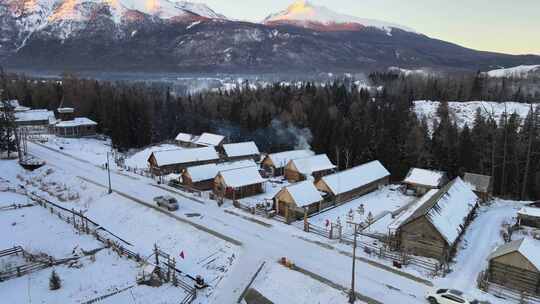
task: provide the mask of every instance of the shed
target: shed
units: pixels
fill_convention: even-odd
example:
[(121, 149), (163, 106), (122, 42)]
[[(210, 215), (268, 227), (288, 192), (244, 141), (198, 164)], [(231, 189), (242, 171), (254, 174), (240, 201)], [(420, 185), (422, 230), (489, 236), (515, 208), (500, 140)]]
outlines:
[(92, 136), (96, 135), (96, 128), (98, 124), (96, 122), (85, 117), (78, 117), (73, 120), (63, 121), (57, 123), (54, 128), (56, 135), (62, 137), (69, 137), (78, 138), (83, 137)]
[(75, 118), (75, 109), (70, 107), (62, 107), (57, 109), (58, 117), (61, 120), (65, 121), (74, 120)]
[(304, 158), (293, 159), (289, 161), (289, 162), (285, 168), (285, 177), (291, 182), (296, 182), (304, 180), (311, 176), (316, 179), (320, 178), (331, 173), (335, 170), (336, 166), (330, 161), (326, 154), (320, 154), (318, 155), (312, 156)]
[(502, 285), (521, 292), (526, 292), (538, 295), (540, 294), (540, 243), (532, 239), (525, 238), (507, 243), (500, 246), (492, 252), (488, 258), (489, 264), (487, 273), (488, 281), (497, 284)]
[(17, 127), (25, 129), (29, 134), (38, 134), (49, 133), (52, 127), (56, 121), (55, 115), (53, 111), (42, 109), (33, 109), (35, 110), (16, 111), (14, 112), (15, 120)]
[(182, 174), (182, 184), (184, 185), (201, 191), (210, 190), (214, 188), (214, 180), (217, 175), (220, 171), (224, 171), (246, 167), (257, 167), (256, 163), (251, 160), (243, 160), (245, 161), (229, 162), (225, 163), (209, 164), (197, 166), (190, 167), (186, 168)]
[(396, 218), (389, 226), (390, 231), (393, 232), (402, 251), (416, 255), (434, 258), (440, 261), (448, 261), (453, 255), (459, 238), (465, 230), (472, 218), (479, 199), (462, 179), (458, 177), (441, 189), (437, 190), (433, 189), (428, 192)]
[(195, 145), (195, 143), (194, 143), (198, 138), (198, 137), (192, 134), (180, 132), (176, 137), (175, 140), (175, 142), (179, 145), (183, 147), (194, 147)]
[(272, 153), (265, 156), (262, 162), (262, 167), (272, 176), (278, 176), (284, 174), (284, 169), (289, 162), (294, 159), (304, 158), (309, 157), (315, 155), (314, 151), (308, 150), (291, 150), (293, 151), (288, 151), (276, 153)]
[(255, 161), (260, 161), (260, 152), (255, 142), (252, 141), (248, 142), (237, 143), (227, 144), (223, 144), (223, 150), (227, 160), (234, 160), (251, 159)]
[(390, 175), (389, 171), (378, 161), (374, 161), (346, 170), (325, 176), (316, 182), (317, 189), (326, 193), (332, 198), (339, 202), (343, 202), (348, 201), (373, 191), (384, 185), (388, 185)]
[(445, 185), (449, 181), (446, 173), (441, 171), (437, 171), (425, 169), (415, 168), (411, 168), (405, 178), (403, 182), (407, 189), (415, 190), (416, 195), (420, 196), (423, 195), (432, 189), (438, 189)]
[(491, 176), (477, 174), (471, 173), (465, 173), (464, 177), (464, 181), (470, 185), (473, 191), (485, 202), (491, 198), (493, 185)]
[(264, 192), (263, 184), (267, 181), (260, 175), (257, 167), (245, 167), (237, 169), (221, 171), (219, 172), (214, 181), (214, 193), (219, 196), (234, 200), (259, 194)]
[(517, 219), (518, 225), (528, 226), (529, 227), (540, 228), (540, 208), (532, 207), (524, 207), (518, 211), (517, 215)]
[(197, 146), (202, 147), (218, 147), (222, 145), (224, 143), (225, 137), (221, 135), (210, 133), (204, 132), (206, 133), (202, 133), (199, 137), (194, 140), (194, 144)]
[(298, 218), (303, 217), (305, 209), (307, 211), (308, 215), (316, 212), (320, 210), (320, 204), (322, 203), (323, 199), (320, 193), (311, 181), (302, 181), (298, 183), (284, 187), (274, 196), (274, 207), (277, 213), (287, 218), (291, 217)]
[(149, 158), (148, 161), (151, 172), (156, 175), (164, 175), (172, 173), (179, 173), (186, 168), (193, 166), (201, 165), (211, 163), (216, 163), (219, 159), (219, 155), (213, 147), (201, 147), (203, 148), (181, 149), (176, 149), (157, 151), (152, 153)]

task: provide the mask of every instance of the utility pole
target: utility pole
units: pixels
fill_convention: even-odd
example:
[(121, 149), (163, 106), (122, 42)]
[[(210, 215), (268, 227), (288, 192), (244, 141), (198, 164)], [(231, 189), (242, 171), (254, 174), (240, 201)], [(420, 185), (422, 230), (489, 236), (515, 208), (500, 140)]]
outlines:
[(111, 194), (112, 192), (111, 182), (110, 171), (109, 154), (109, 152), (107, 152), (107, 161), (106, 165), (108, 176), (108, 194)]
[(349, 295), (349, 302), (350, 304), (354, 304), (356, 300), (355, 285), (355, 265), (356, 257), (357, 237), (358, 227), (360, 224), (349, 221), (348, 223), (352, 225), (354, 225), (354, 240), (353, 245), (352, 266), (351, 287)]

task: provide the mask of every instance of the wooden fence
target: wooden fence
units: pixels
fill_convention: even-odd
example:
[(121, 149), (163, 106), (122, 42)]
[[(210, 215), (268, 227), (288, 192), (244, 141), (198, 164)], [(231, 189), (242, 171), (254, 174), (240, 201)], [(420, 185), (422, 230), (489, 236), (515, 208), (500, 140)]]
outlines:
[[(26, 194), (34, 201), (41, 206), (48, 209), (52, 215), (53, 213), (68, 223), (73, 224), (76, 229), (84, 233), (91, 234), (99, 241), (103, 243), (106, 247), (110, 248), (120, 256), (124, 256), (137, 262), (143, 262), (154, 266), (162, 270), (182, 273), (182, 276), (178, 276), (174, 281), (174, 285), (184, 290), (186, 294), (186, 298), (180, 303), (185, 304), (191, 303), (196, 297), (196, 290), (191, 281), (187, 280), (188, 277), (182, 272), (175, 268), (173, 270), (167, 268), (171, 265), (161, 263), (153, 264), (144, 259), (142, 255), (127, 248), (122, 244), (131, 245), (130, 243), (111, 232), (79, 212), (65, 208), (38, 196), (34, 192)], [(169, 255), (160, 250), (162, 256)], [(190, 276), (189, 278), (194, 278)]]
[[(440, 273), (442, 269), (439, 263), (429, 261), (402, 253), (402, 252), (393, 251), (386, 247), (363, 241), (357, 239), (357, 247), (364, 251), (366, 253), (372, 255), (398, 263), (402, 265), (413, 265), (428, 271), (434, 275)], [(343, 234), (341, 230), (335, 225), (328, 229), (318, 226), (308, 222), (308, 227), (307, 232), (313, 233), (329, 239), (337, 239), (344, 243), (348, 244), (352, 246), (354, 242), (354, 234)]]
[(478, 288), (495, 296), (501, 298), (508, 300), (515, 303), (522, 304), (540, 304), (540, 296), (517, 290), (512, 289), (508, 287), (494, 283), (489, 281), (487, 271), (484, 271), (479, 274), (478, 279)]

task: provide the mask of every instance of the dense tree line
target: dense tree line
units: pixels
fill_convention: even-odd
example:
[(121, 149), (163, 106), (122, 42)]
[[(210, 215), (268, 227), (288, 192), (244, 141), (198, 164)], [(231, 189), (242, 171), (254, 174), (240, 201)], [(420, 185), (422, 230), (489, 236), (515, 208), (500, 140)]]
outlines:
[[(79, 115), (89, 117), (99, 122), (99, 131), (111, 137), (115, 147), (122, 149), (136, 148), (173, 138), (179, 131), (198, 133), (209, 130), (226, 134), (235, 140), (255, 139), (263, 150), (270, 152), (293, 148), (295, 144), (281, 141), (278, 128), (310, 129), (311, 134), (311, 148), (320, 153), (326, 153), (343, 169), (375, 159), (382, 161), (396, 179), (402, 178), (411, 166), (447, 170), (452, 177), (468, 172), (495, 176), (495, 193), (504, 196), (527, 199), (540, 199), (540, 108), (531, 111), (527, 117), (521, 118), (513, 113), (506, 113), (498, 122), (487, 113), (478, 112), (473, 123), (459, 129), (449, 112), (447, 103), (441, 102), (435, 123), (415, 116), (412, 101), (416, 99), (449, 100), (490, 99), (497, 91), (493, 89), (486, 91), (486, 82), (478, 75), (454, 81), (447, 79), (405, 77), (383, 74), (372, 74), (372, 81), (383, 88), (378, 90), (358, 88), (352, 81), (337, 81), (323, 86), (306, 83), (300, 86), (273, 85), (254, 89), (247, 84), (232, 91), (216, 91), (190, 96), (175, 96), (166, 86), (119, 82), (101, 82), (66, 76), (60, 81), (26, 79), (22, 76), (3, 76), (1, 85), (8, 97), (19, 99), (25, 106), (54, 109), (61, 105), (75, 107)], [(525, 101), (526, 96), (515, 99)], [(514, 98), (503, 96), (501, 100)]]

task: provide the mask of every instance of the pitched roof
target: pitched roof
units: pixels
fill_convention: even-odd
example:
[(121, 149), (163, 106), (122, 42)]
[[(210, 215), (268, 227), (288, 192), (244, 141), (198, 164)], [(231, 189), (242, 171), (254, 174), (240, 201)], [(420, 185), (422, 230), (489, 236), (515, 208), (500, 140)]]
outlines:
[(411, 168), (403, 182), (409, 184), (423, 185), (435, 188), (441, 187), (444, 181), (446, 176), (445, 172), (416, 168)]
[(244, 156), (259, 155), (260, 153), (259, 149), (253, 141), (248, 142), (236, 143), (222, 145), (224, 150), (225, 154), (229, 157), (235, 157)]
[(291, 161), (300, 173), (306, 175), (310, 175), (314, 172), (328, 170), (336, 168), (329, 159), (326, 154), (321, 154), (317, 155), (304, 158), (300, 158), (291, 160)]
[(219, 175), (221, 175), (226, 186), (236, 188), (251, 185), (263, 183), (266, 181), (264, 178), (262, 178), (257, 167), (246, 167), (237, 169), (221, 171), (220, 170)]
[(383, 178), (390, 176), (390, 174), (386, 168), (378, 161), (373, 161), (344, 171), (343, 171), (330, 175), (324, 176), (322, 179), (334, 194), (337, 195), (351, 191)]
[(524, 239), (515, 240), (511, 242), (504, 244), (500, 246), (496, 249), (488, 256), (488, 260), (489, 260), (515, 252), (518, 252), (526, 258), (530, 263), (534, 265), (539, 272), (540, 270), (540, 242), (527, 238), (522, 238)]
[(78, 117), (73, 120), (57, 122), (56, 127), (67, 127), (86, 126), (94, 126), (98, 123), (85, 117)]
[(389, 230), (393, 230), (395, 231), (401, 227), (405, 223), (410, 222), (411, 217), (416, 213), (418, 209), (422, 207), (430, 199), (440, 191), (437, 189), (431, 189), (421, 197), (414, 202), (406, 209), (397, 215), (390, 225), (388, 227)]
[(468, 183), (473, 187), (473, 191), (481, 192), (486, 193), (490, 191), (491, 189), (491, 176), (477, 174), (471, 173), (465, 173), (464, 177), (464, 181)]
[(225, 138), (224, 136), (205, 132), (206, 133), (201, 134), (199, 138), (195, 141), (196, 144), (206, 146), (216, 146), (220, 145)]
[(15, 113), (15, 120), (18, 122), (44, 121), (48, 121), (50, 124), (54, 123), (56, 119), (53, 111), (51, 111), (43, 109), (33, 109), (35, 110), (30, 110), (26, 111), (18, 112)]
[(301, 158), (309, 157), (314, 155), (315, 153), (313, 151), (309, 150), (291, 150), (293, 151), (288, 151), (276, 153), (269, 154), (268, 156), (276, 168), (282, 168), (286, 166), (290, 160)]
[(177, 149), (157, 151), (153, 152), (152, 154), (155, 158), (158, 166), (170, 165), (188, 163), (203, 161), (218, 160), (219, 157), (216, 151), (213, 147), (202, 147), (204, 148), (182, 149)]
[(242, 161), (224, 163), (214, 164), (209, 164), (197, 166), (190, 167), (185, 170), (191, 178), (192, 182), (198, 182), (206, 180), (214, 179), (220, 171), (230, 170), (235, 169), (246, 167), (256, 167), (256, 163), (251, 160), (246, 160)]
[(311, 181), (303, 181), (298, 183), (284, 187), (292, 197), (298, 207), (302, 207), (307, 206), (314, 203), (322, 201), (323, 199), (320, 193)]
[(195, 136), (195, 135), (187, 133), (183, 133), (181, 132), (176, 136), (175, 140), (177, 141), (186, 142), (192, 142), (194, 140)]
[(461, 180), (462, 179), (458, 177), (437, 192), (430, 191), (422, 197), (420, 202), (411, 206), (412, 210), (408, 211), (412, 214), (404, 221), (399, 225), (401, 226), (410, 222), (420, 217), (425, 216), (432, 224), (446, 241), (451, 245), (455, 242), (461, 233), (464, 227), (465, 220), (476, 205), (478, 198), (472, 191), (468, 185)]
[(532, 207), (523, 207), (518, 211), (518, 215), (524, 215), (532, 217), (539, 217), (540, 219), (540, 208)]

